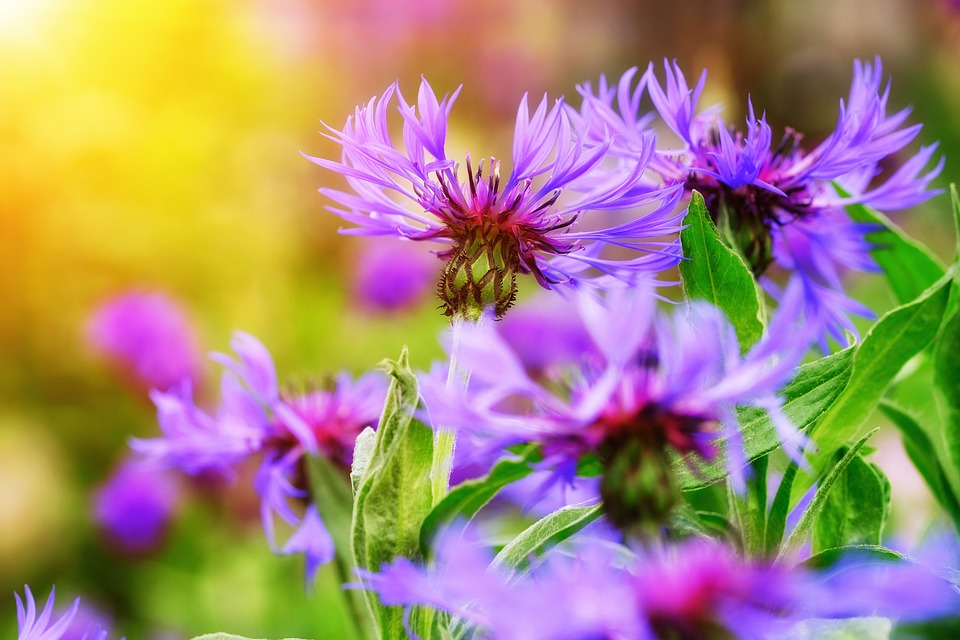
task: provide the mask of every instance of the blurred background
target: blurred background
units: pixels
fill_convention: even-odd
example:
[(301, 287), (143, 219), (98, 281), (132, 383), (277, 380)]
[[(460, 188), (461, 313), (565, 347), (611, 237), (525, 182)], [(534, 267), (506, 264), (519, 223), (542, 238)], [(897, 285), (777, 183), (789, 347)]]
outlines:
[[(960, 174), (960, 4), (944, 0), (595, 0), (486, 0), (173, 0), (154, 2), (95, 0), (0, 0), (0, 636), (14, 637), (14, 591), (30, 583), (39, 599), (56, 583), (61, 605), (78, 596), (120, 636), (165, 640), (225, 630), (253, 637), (342, 637), (344, 613), (329, 605), (337, 578), (324, 570), (313, 593), (304, 595), (301, 559), (269, 554), (249, 482), (138, 476), (125, 467), (128, 438), (159, 433), (147, 388), (167, 384), (144, 373), (143, 360), (168, 362), (171, 376), (192, 377), (202, 399), (216, 396), (218, 371), (205, 354), (227, 350), (231, 331), (241, 328), (261, 338), (275, 356), (281, 379), (294, 384), (344, 369), (360, 373), (409, 344), (415, 366), (424, 368), (442, 353), (436, 338), (446, 324), (432, 295), (438, 262), (423, 248), (342, 236), (317, 187), (340, 183), (300, 155), (338, 156), (338, 148), (320, 135), (320, 119), (339, 129), (352, 110), (396, 80), (412, 96), (422, 73), (440, 94), (464, 85), (451, 119), (451, 152), (508, 157), (516, 108), (522, 93), (575, 96), (575, 84), (675, 57), (691, 77), (708, 68), (708, 93), (700, 104), (724, 102), (727, 121), (738, 121), (749, 94), (777, 132), (790, 125), (816, 141), (835, 125), (839, 99), (848, 93), (853, 58), (880, 55), (892, 84), (891, 108), (913, 105), (912, 120), (926, 124), (913, 148), (939, 139), (948, 161), (938, 187)], [(892, 533), (922, 530), (933, 519), (929, 497), (893, 437), (877, 442), (897, 503)], [(947, 259), (953, 243), (946, 199), (942, 197), (897, 219)], [(878, 312), (891, 304), (880, 277), (857, 283)], [(146, 334), (122, 335), (125, 314), (159, 320)], [(153, 525), (133, 533), (110, 528), (130, 513)], [(166, 346), (158, 353), (142, 353), (137, 346), (154, 336)]]

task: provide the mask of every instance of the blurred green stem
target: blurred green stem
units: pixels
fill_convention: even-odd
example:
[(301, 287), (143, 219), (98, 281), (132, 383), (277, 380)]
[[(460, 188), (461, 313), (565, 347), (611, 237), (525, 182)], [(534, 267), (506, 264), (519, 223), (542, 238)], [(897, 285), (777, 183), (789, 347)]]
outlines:
[[(447, 495), (449, 488), (449, 482), (452, 470), (456, 440), (457, 426), (438, 426), (435, 441), (432, 468), (431, 472), (433, 504), (437, 504)], [(451, 344), (448, 373), (446, 383), (447, 389), (453, 389), (455, 385), (459, 385), (462, 389), (466, 390), (469, 380), (469, 372), (462, 370), (459, 361), (460, 352), (462, 347), (464, 330), (468, 323), (475, 324), (472, 320), (456, 315), (451, 322)], [(484, 320), (482, 316), (474, 322), (478, 325)]]

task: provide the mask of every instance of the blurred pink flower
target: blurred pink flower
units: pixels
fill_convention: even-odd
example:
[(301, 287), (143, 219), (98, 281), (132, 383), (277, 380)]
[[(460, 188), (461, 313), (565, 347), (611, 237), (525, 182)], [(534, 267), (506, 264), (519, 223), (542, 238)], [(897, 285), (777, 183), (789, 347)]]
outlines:
[(129, 292), (111, 299), (102, 305), (92, 314), (87, 329), (87, 337), (92, 346), (118, 365), (127, 377), (132, 378), (138, 385), (165, 390), (185, 379), (198, 384), (201, 373), (201, 359), (193, 329), (182, 308), (164, 294), (153, 292)]
[(136, 556), (148, 554), (157, 550), (164, 541), (179, 498), (179, 490), (176, 480), (166, 471), (127, 460), (112, 473), (109, 479), (99, 488), (94, 499), (94, 517), (101, 531), (114, 548), (123, 554)]
[(410, 242), (397, 242), (393, 240), (370, 239), (365, 242), (357, 259), (352, 285), (354, 299), (365, 309), (382, 312), (394, 312), (414, 306), (422, 301), (428, 293), (434, 289), (441, 263), (436, 257)]

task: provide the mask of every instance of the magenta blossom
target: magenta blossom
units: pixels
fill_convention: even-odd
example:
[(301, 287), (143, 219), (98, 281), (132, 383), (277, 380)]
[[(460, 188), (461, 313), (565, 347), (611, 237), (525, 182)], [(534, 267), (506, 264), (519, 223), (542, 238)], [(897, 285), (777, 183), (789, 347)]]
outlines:
[[(647, 164), (649, 178), (702, 193), (710, 213), (774, 297), (780, 290), (767, 275), (773, 264), (787, 271), (803, 285), (805, 302), (812, 314), (829, 316), (821, 342), (826, 346), (826, 334), (845, 344), (845, 331), (857, 335), (849, 314), (871, 317), (869, 309), (843, 293), (842, 276), (846, 270), (877, 271), (869, 252), (875, 247), (865, 238), (872, 226), (853, 222), (844, 211), (846, 205), (863, 204), (885, 211), (911, 207), (940, 192), (927, 187), (943, 166), (943, 159), (930, 171), (924, 170), (935, 153), (936, 145), (925, 147), (889, 175), (882, 175), (881, 163), (901, 152), (918, 135), (921, 125), (904, 126), (910, 109), (888, 114), (889, 83), (884, 84), (879, 58), (874, 64), (855, 62), (849, 99), (841, 102), (836, 130), (812, 150), (802, 148), (800, 134), (789, 128), (776, 144), (764, 113), (758, 118), (751, 101), (743, 132), (730, 128), (714, 107), (698, 113), (697, 103), (705, 85), (706, 71), (691, 89), (678, 65), (665, 63), (665, 83), (659, 84), (652, 63), (635, 88), (631, 86), (637, 70), (629, 70), (614, 88), (602, 78), (595, 91), (588, 83), (579, 88), (584, 99), (582, 111), (594, 125), (596, 139), (616, 133), (610, 154), (617, 156), (624, 171), (639, 163)], [(655, 115), (680, 139), (677, 147), (659, 144), (656, 156), (650, 160), (638, 150)], [(655, 112), (641, 113), (644, 94), (648, 95)], [(833, 182), (852, 195), (840, 196)], [(597, 174), (600, 182), (608, 180), (605, 170)]]
[[(210, 470), (230, 474), (236, 465), (255, 457), (261, 460), (254, 484), (261, 498), (261, 519), (268, 540), (276, 553), (306, 553), (309, 579), (319, 566), (333, 558), (334, 547), (319, 515), (324, 505), (313, 504), (304, 483), (303, 456), (324, 456), (342, 468), (345, 476), (351, 464), (355, 439), (366, 426), (375, 427), (386, 395), (386, 381), (378, 374), (368, 374), (355, 381), (342, 373), (331, 390), (319, 389), (289, 394), (280, 391), (272, 358), (264, 346), (252, 336), (237, 331), (231, 343), (239, 359), (216, 353), (215, 359), (225, 366), (221, 388), (221, 403), (215, 414), (208, 414), (194, 405), (189, 384), (168, 391), (152, 393), (164, 437), (133, 441), (130, 446), (148, 460), (193, 474)], [(275, 516), (298, 529), (282, 548), (276, 543)], [(308, 502), (299, 515), (291, 501)]]
[[(653, 134), (645, 136), (640, 161), (631, 172), (600, 182), (582, 183), (582, 178), (604, 162), (613, 141), (610, 136), (595, 142), (587, 136), (590, 126), (559, 99), (551, 105), (545, 97), (531, 114), (524, 96), (517, 113), (511, 175), (503, 180), (498, 159), (474, 163), (468, 153), (463, 167), (447, 157), (446, 140), (449, 116), (458, 92), (439, 99), (424, 79), (415, 104), (409, 104), (394, 84), (382, 96), (357, 109), (341, 131), (330, 128), (330, 138), (343, 147), (340, 162), (307, 156), (310, 160), (345, 177), (349, 190), (319, 189), (338, 205), (330, 210), (357, 227), (344, 232), (357, 235), (391, 236), (439, 244), (438, 256), (447, 261), (439, 288), (447, 315), (476, 315), (489, 306), (500, 316), (514, 302), (516, 273), (531, 273), (544, 288), (577, 283), (605, 287), (631, 280), (637, 273), (655, 273), (676, 264), (679, 258), (677, 243), (660, 239), (679, 230), (676, 206), (682, 187), (654, 188), (642, 179), (646, 163), (653, 155)], [(403, 123), (402, 149), (389, 133), (388, 119), (394, 97)], [(613, 212), (647, 207), (647, 214), (616, 218)], [(603, 247), (627, 249), (619, 258), (601, 256)]]
[(563, 640), (689, 638), (732, 638), (761, 640), (788, 631), (795, 623), (812, 618), (842, 619), (879, 615), (914, 621), (947, 614), (960, 604), (960, 598), (950, 585), (921, 564), (887, 562), (880, 566), (844, 561), (826, 573), (744, 559), (725, 546), (696, 538), (662, 550), (638, 555), (621, 548), (618, 553), (608, 541), (585, 540), (573, 545), (572, 554), (550, 552), (531, 573), (520, 577), (492, 564), (492, 553), (474, 537), (448, 531), (438, 542), (433, 566), (421, 567), (402, 557), (382, 566), (379, 572), (360, 571), (361, 586), (377, 593), (384, 605), (409, 606), (422, 605), (448, 612), (469, 624), (477, 637), (486, 639)]
[(201, 373), (201, 360), (194, 331), (183, 309), (164, 294), (153, 292), (131, 292), (114, 298), (100, 306), (91, 317), (88, 326), (88, 338), (94, 347), (113, 361), (140, 386), (166, 390), (184, 380), (199, 384)]
[[(533, 378), (513, 350), (488, 323), (463, 327), (464, 337), (457, 358), (470, 375), (467, 389), (446, 385), (446, 367), (436, 367), (421, 379), (427, 418), (434, 424), (459, 426), (465, 437), (484, 441), (494, 454), (508, 446), (531, 442), (540, 443), (544, 457), (541, 467), (553, 469), (555, 480), (571, 481), (586, 456), (598, 457), (605, 470), (600, 492), (612, 521), (625, 526), (645, 505), (621, 505), (616, 496), (628, 485), (633, 493), (658, 495), (673, 486), (667, 450), (711, 459), (725, 449), (732, 480), (742, 487), (745, 460), (735, 406), (753, 406), (767, 411), (787, 453), (799, 461), (806, 439), (783, 413), (779, 389), (787, 383), (814, 336), (815, 322), (802, 329), (794, 326), (802, 304), (799, 289), (792, 287), (763, 339), (742, 358), (733, 328), (720, 311), (704, 302), (678, 308), (671, 318), (658, 314), (653, 297), (647, 287), (609, 291), (605, 305), (586, 293), (577, 298), (578, 311), (595, 347), (572, 367), (550, 371), (546, 377)], [(621, 506), (627, 510), (621, 520), (614, 511)], [(644, 469), (642, 477), (631, 477), (636, 469)], [(544, 333), (555, 329), (545, 323)]]
[(95, 496), (93, 515), (103, 534), (115, 549), (124, 554), (138, 556), (150, 554), (161, 546), (166, 536), (178, 502), (179, 490), (176, 480), (168, 472), (148, 467), (133, 461), (126, 461), (110, 475), (109, 479), (99, 488)]

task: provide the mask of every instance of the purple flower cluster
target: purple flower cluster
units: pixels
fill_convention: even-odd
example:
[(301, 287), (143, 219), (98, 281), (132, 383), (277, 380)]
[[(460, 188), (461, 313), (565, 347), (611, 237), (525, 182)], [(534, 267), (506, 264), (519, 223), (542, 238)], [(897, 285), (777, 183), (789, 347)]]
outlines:
[[(753, 406), (767, 411), (781, 438), (786, 452), (797, 460), (806, 441), (783, 413), (777, 392), (789, 379), (818, 330), (814, 322), (801, 329), (794, 324), (801, 315), (802, 297), (796, 286), (789, 290), (765, 337), (742, 358), (733, 328), (716, 308), (696, 302), (668, 317), (657, 314), (651, 291), (640, 285), (634, 288), (609, 291), (605, 305), (586, 292), (577, 298), (578, 312), (595, 346), (571, 367), (559, 368), (534, 379), (517, 354), (488, 323), (463, 327), (462, 345), (456, 358), (471, 377), (466, 388), (448, 386), (446, 366), (438, 366), (422, 377), (421, 385), (427, 416), (433, 424), (458, 425), (467, 436), (484, 440), (493, 452), (518, 443), (535, 442), (542, 444), (543, 466), (554, 470), (554, 480), (571, 481), (581, 460), (588, 455), (598, 456), (606, 469), (604, 480), (616, 491), (625, 481), (612, 472), (621, 456), (630, 456), (623, 463), (632, 468), (664, 463), (667, 448), (680, 454), (693, 453), (710, 460), (725, 448), (733, 480), (742, 485), (744, 458), (735, 406)], [(614, 497), (600, 487), (608, 510), (614, 508)], [(544, 325), (541, 334), (567, 330), (561, 326)], [(658, 490), (667, 478), (655, 478), (650, 490)], [(549, 344), (550, 335), (540, 335)]]
[[(239, 359), (216, 353), (214, 358), (225, 367), (221, 385), (221, 403), (215, 414), (206, 413), (193, 403), (190, 385), (185, 383), (169, 391), (152, 393), (164, 437), (132, 441), (132, 448), (147, 459), (194, 474), (210, 470), (230, 474), (237, 465), (256, 456), (262, 459), (254, 482), (261, 499), (261, 519), (268, 540), (276, 553), (302, 553), (306, 556), (308, 578), (333, 557), (333, 544), (317, 509), (323, 507), (309, 502), (300, 516), (291, 505), (291, 500), (308, 500), (302, 465), (304, 456), (323, 456), (349, 470), (356, 436), (367, 426), (376, 427), (387, 386), (380, 374), (368, 374), (354, 381), (347, 375), (339, 375), (332, 390), (319, 389), (295, 394), (281, 394), (272, 358), (266, 348), (252, 336), (237, 331), (231, 344)], [(275, 516), (298, 529), (281, 548), (276, 543)]]
[(554, 550), (527, 576), (518, 577), (492, 563), (488, 549), (468, 533), (449, 531), (437, 541), (435, 565), (427, 569), (401, 557), (376, 572), (360, 571), (361, 587), (377, 592), (383, 604), (401, 606), (425, 605), (454, 614), (477, 629), (480, 637), (493, 639), (570, 640), (601, 638), (728, 638), (760, 639), (788, 631), (793, 624), (809, 618), (842, 619), (874, 615), (916, 619), (948, 613), (960, 605), (960, 597), (950, 584), (934, 575), (926, 566), (907, 562), (872, 565), (851, 560), (820, 574), (805, 569), (743, 559), (719, 543), (693, 539), (661, 551), (635, 554), (592, 539), (574, 545), (571, 556)]
[[(466, 314), (474, 306), (492, 306), (500, 316), (514, 300), (516, 272), (533, 274), (542, 287), (579, 282), (603, 287), (632, 280), (637, 273), (655, 273), (675, 265), (680, 255), (675, 241), (662, 241), (659, 237), (679, 231), (676, 204), (682, 190), (679, 186), (656, 188), (642, 177), (654, 150), (654, 136), (648, 133), (641, 142), (639, 158), (632, 170), (603, 181), (583, 179), (603, 164), (614, 139), (609, 136), (594, 141), (589, 124), (560, 99), (551, 105), (545, 97), (531, 114), (524, 96), (516, 120), (511, 175), (503, 181), (498, 160), (491, 158), (485, 170), (481, 159), (475, 166), (468, 153), (464, 167), (447, 157), (446, 143), (448, 119), (458, 92), (439, 99), (424, 79), (415, 104), (409, 104), (395, 85), (357, 110), (340, 132), (331, 128), (329, 137), (343, 147), (340, 162), (307, 156), (312, 162), (343, 175), (351, 190), (319, 189), (338, 205), (330, 210), (357, 227), (344, 232), (369, 236), (386, 235), (440, 244), (439, 256), (448, 261), (439, 289), (448, 315)], [(388, 117), (395, 96), (402, 121), (403, 150), (399, 149), (389, 132)], [(594, 212), (611, 212), (649, 206), (653, 210), (624, 222), (609, 216), (606, 222)], [(618, 259), (599, 255), (606, 245), (640, 252), (640, 256)], [(579, 219), (590, 219), (590, 227), (578, 228)], [(480, 260), (485, 266), (481, 271), (473, 266)], [(490, 279), (498, 283), (489, 292)]]
[[(706, 71), (691, 89), (678, 65), (664, 63), (665, 81), (661, 86), (652, 63), (633, 88), (636, 68), (625, 73), (615, 88), (602, 78), (595, 89), (589, 84), (581, 85), (584, 117), (594, 124), (596, 138), (614, 136), (609, 152), (619, 158), (620, 172), (629, 171), (638, 161), (640, 148), (657, 116), (680, 140), (675, 148), (660, 143), (655, 157), (647, 162), (649, 173), (667, 185), (682, 184), (686, 190), (701, 191), (711, 215), (730, 237), (757, 276), (763, 276), (774, 263), (802, 282), (807, 307), (830, 318), (825, 328), (838, 342), (846, 343), (844, 330), (856, 333), (848, 315), (871, 316), (870, 310), (844, 293), (841, 280), (845, 270), (877, 270), (868, 252), (874, 247), (865, 237), (871, 227), (853, 222), (844, 211), (846, 205), (863, 204), (885, 211), (911, 207), (940, 192), (926, 188), (943, 167), (943, 159), (931, 171), (924, 172), (937, 146), (924, 147), (889, 176), (881, 176), (881, 162), (902, 151), (917, 135), (922, 125), (904, 126), (910, 109), (888, 114), (889, 82), (884, 86), (879, 58), (873, 65), (856, 61), (848, 101), (841, 101), (836, 130), (810, 151), (800, 147), (801, 134), (789, 128), (777, 144), (764, 114), (757, 118), (751, 101), (743, 133), (727, 127), (716, 106), (697, 113), (697, 104), (705, 85)], [(655, 112), (640, 113), (644, 95), (648, 95)], [(768, 276), (761, 281), (776, 296), (779, 288)], [(840, 196), (833, 182), (852, 195)], [(604, 171), (599, 180), (609, 180)]]
[[(75, 600), (69, 609), (58, 618), (54, 618), (55, 589), (52, 589), (43, 610), (38, 614), (35, 600), (30, 589), (27, 585), (24, 589), (24, 600), (20, 598), (19, 594), (15, 594), (17, 610), (18, 630), (17, 640), (60, 640), (66, 638), (78, 613), (80, 602), (79, 597)], [(108, 631), (98, 625), (94, 625), (85, 630), (79, 640), (107, 640)]]

